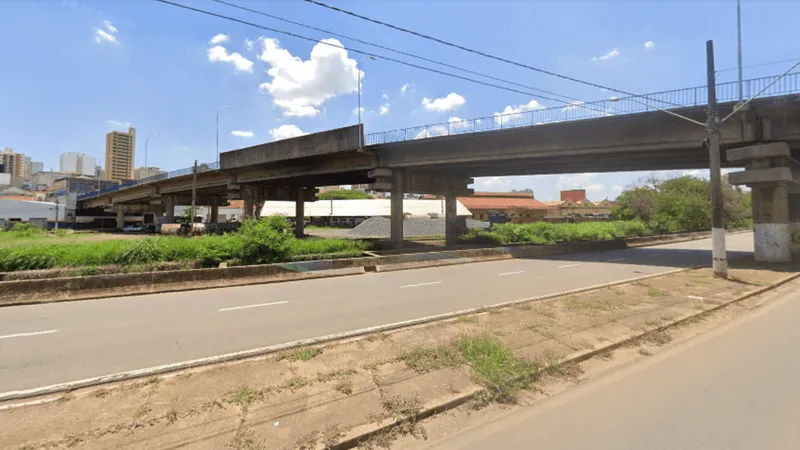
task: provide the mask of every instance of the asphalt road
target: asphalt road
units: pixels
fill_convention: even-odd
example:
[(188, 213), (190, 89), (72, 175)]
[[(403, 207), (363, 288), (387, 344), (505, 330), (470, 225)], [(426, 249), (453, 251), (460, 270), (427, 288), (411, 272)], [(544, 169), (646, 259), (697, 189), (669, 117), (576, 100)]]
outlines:
[(800, 292), (789, 292), (766, 309), (693, 340), (680, 344), (648, 360), (627, 367), (558, 395), (533, 408), (524, 408), (501, 419), (466, 432), (433, 446), (437, 449), (481, 450), (488, 448), (554, 450), (787, 450), (800, 448), (800, 357)]
[[(710, 239), (635, 249), (568, 255), (545, 259), (518, 259), (392, 272), (218, 289), (0, 308), (0, 393), (49, 385), (245, 350), (438, 314), (552, 293), (671, 270), (677, 267), (710, 263)], [(752, 251), (752, 233), (728, 236), (731, 260)]]

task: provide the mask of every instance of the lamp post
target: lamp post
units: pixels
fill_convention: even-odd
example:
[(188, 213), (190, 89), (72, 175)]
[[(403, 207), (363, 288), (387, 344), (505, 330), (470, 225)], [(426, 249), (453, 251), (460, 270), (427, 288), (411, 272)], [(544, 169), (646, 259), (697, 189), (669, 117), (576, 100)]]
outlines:
[(145, 172), (145, 176), (142, 178), (148, 178), (149, 176), (148, 155), (148, 146), (150, 138), (163, 135), (160, 133), (150, 134), (146, 139), (145, 146), (145, 160), (144, 164)]
[(234, 109), (234, 107), (232, 106), (224, 106), (220, 108), (219, 108), (216, 114), (216, 148), (217, 160), (218, 170), (219, 168), (219, 113), (223, 110), (230, 109)]
[(738, 85), (739, 101), (741, 102), (743, 99), (743, 87), (742, 56), (742, 37), (741, 14), (741, 0), (737, 0), (737, 28), (738, 50)]
[[(372, 60), (376, 60), (375, 56), (368, 55), (364, 55), (358, 62), (356, 66), (357, 70), (358, 81), (357, 85), (358, 99), (358, 105), (357, 109), (358, 115), (358, 124), (361, 129), (362, 124), (361, 109), (361, 72), (360, 67), (363, 63), (364, 59), (368, 58)], [(359, 129), (359, 152), (363, 147), (363, 130)]]

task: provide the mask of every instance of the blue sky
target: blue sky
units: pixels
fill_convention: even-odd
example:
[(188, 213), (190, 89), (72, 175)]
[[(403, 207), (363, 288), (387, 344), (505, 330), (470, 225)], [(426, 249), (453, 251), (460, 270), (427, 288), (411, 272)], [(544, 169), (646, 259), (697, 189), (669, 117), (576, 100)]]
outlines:
[[(9, 146), (56, 170), (60, 152), (77, 151), (103, 158), (105, 133), (131, 125), (138, 129), (136, 166), (143, 166), (145, 137), (162, 132), (150, 140), (148, 164), (172, 170), (215, 160), (215, 113), (226, 104), (236, 108), (220, 113), (220, 151), (224, 151), (293, 135), (356, 124), (355, 61), (359, 55), (149, 1), (10, 1), (0, 2), (0, 38), (4, 44), (0, 98), (0, 147)], [(347, 1), (330, 0), (331, 4), (524, 63), (639, 94), (705, 84), (705, 40), (715, 39), (717, 68), (736, 67), (736, 1), (654, 2), (498, 1)], [(495, 89), (379, 60), (364, 63), (362, 100), (366, 133), (448, 121), (452, 117), (480, 117), (528, 104), (534, 97)], [(255, 9), (587, 101), (608, 98), (612, 94), (473, 55), (299, 1), (233, 1)], [(800, 28), (775, 23), (775, 17), (800, 17), (800, 2), (743, 1), (744, 55), (745, 65), (800, 57)], [(556, 199), (559, 188), (589, 188), (590, 199), (611, 198), (644, 173), (617, 173), (478, 179), (475, 190), (534, 189), (537, 199)], [(333, 37), (203, 0), (196, 0), (191, 5), (322, 40)], [(745, 69), (745, 79), (782, 73), (791, 63)], [(719, 81), (734, 81), (736, 71), (720, 72)], [(365, 48), (342, 39), (344, 47)], [(538, 100), (544, 106), (564, 106), (550, 101)]]

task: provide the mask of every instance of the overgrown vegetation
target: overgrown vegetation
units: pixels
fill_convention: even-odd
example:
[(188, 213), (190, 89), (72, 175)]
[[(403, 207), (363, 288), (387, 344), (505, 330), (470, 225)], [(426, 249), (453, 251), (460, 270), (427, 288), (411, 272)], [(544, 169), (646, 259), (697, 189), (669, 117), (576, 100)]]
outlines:
[[(344, 239), (312, 239), (300, 240), (295, 238), (286, 219), (278, 215), (258, 220), (245, 220), (237, 232), (221, 235), (212, 235), (187, 238), (156, 236), (133, 240), (114, 240), (95, 242), (35, 242), (28, 245), (0, 248), (0, 271), (11, 271), (45, 269), (60, 267), (96, 267), (115, 264), (126, 266), (147, 265), (170, 261), (196, 261), (200, 267), (214, 267), (224, 260), (236, 265), (256, 264), (324, 258), (360, 256), (365, 248), (363, 242)], [(19, 233), (26, 235), (37, 232), (25, 227), (17, 232), (16, 228), (12, 231), (0, 233), (4, 235)]]
[[(711, 229), (710, 182), (706, 180), (688, 175), (664, 180), (653, 178), (640, 182), (638, 186), (625, 190), (617, 199), (619, 205), (611, 212), (615, 221), (552, 224), (547, 222), (524, 224), (503, 223), (494, 225), (490, 230), (472, 229), (461, 238), (467, 241), (479, 241), (499, 244), (522, 243), (545, 244), (594, 240), (607, 240), (656, 234), (686, 232)], [(751, 206), (751, 195), (740, 188), (731, 185), (725, 180), (723, 185), (725, 222), (728, 228), (752, 227)]]
[(523, 224), (506, 223), (500, 224), (495, 224), (490, 230), (472, 229), (461, 239), (470, 240), (482, 240), (500, 244), (519, 243), (550, 244), (566, 242), (597, 240), (608, 240), (634, 236), (644, 236), (652, 234), (642, 221), (636, 220), (626, 221), (569, 223), (556, 224), (545, 222)]
[[(614, 218), (620, 220), (639, 220), (647, 224), (648, 228), (659, 233), (670, 233), (711, 229), (710, 181), (688, 175), (664, 180), (652, 179), (641, 185), (622, 192), (617, 199), (619, 205), (611, 212)], [(725, 217), (726, 226), (732, 228), (752, 226), (751, 206), (752, 202), (750, 193), (744, 192), (740, 187), (732, 186), (724, 178), (722, 183), (724, 200), (723, 208)]]
[(538, 374), (537, 363), (515, 356), (512, 350), (490, 335), (465, 336), (458, 339), (458, 346), (463, 357), (472, 368), (475, 378), (487, 391), (477, 399), (479, 404), (491, 402), (510, 403), (515, 402), (519, 391), (528, 387), (535, 381)]
[(371, 199), (372, 197), (368, 194), (362, 191), (354, 190), (336, 190), (322, 193), (317, 195), (317, 198), (321, 200), (343, 200), (366, 199)]

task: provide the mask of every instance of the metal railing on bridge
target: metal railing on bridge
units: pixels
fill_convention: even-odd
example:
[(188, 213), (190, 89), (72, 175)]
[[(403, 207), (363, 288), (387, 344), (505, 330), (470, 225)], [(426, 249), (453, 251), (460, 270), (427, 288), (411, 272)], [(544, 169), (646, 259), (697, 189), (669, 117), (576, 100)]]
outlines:
[[(664, 109), (673, 109), (707, 105), (707, 86), (695, 87), (616, 99), (584, 103), (578, 102), (562, 107), (554, 107), (466, 120), (461, 120), (375, 133), (365, 134), (365, 145), (382, 144), (458, 134), (463, 134), (594, 118), (600, 117), (656, 111), (652, 106)], [(762, 95), (767, 97), (796, 93), (800, 93), (800, 72), (789, 74), (780, 79), (776, 76), (764, 77), (743, 81), (744, 97), (748, 98), (774, 82)], [(133, 186), (191, 174), (194, 168), (190, 167), (134, 181), (128, 182), (80, 195), (77, 200), (82, 200)], [(725, 82), (717, 85), (717, 98), (719, 102), (738, 101), (738, 82)], [(219, 162), (198, 165), (198, 173), (219, 169)]]
[[(152, 182), (188, 175), (193, 173), (193, 167), (189, 167), (137, 180), (126, 182), (100, 189), (99, 191), (94, 191), (79, 195), (78, 200), (83, 200), (108, 193), (135, 186)], [(198, 164), (196, 172), (200, 173), (219, 169), (219, 162)]]
[[(707, 105), (707, 87), (701, 86), (656, 93), (591, 102), (575, 102), (567, 106), (537, 109), (466, 120), (459, 120), (382, 132), (366, 134), (364, 140), (366, 145), (383, 144), (435, 137), (488, 131), (610, 116), (656, 111), (652, 106), (664, 109), (674, 109)], [(777, 79), (779, 80), (761, 95), (766, 97), (796, 93), (800, 92), (800, 72), (789, 74), (779, 79), (775, 76), (752, 79), (743, 81), (744, 98), (748, 98), (762, 90)], [(738, 101), (738, 82), (725, 82), (717, 85), (717, 98), (719, 102)]]

